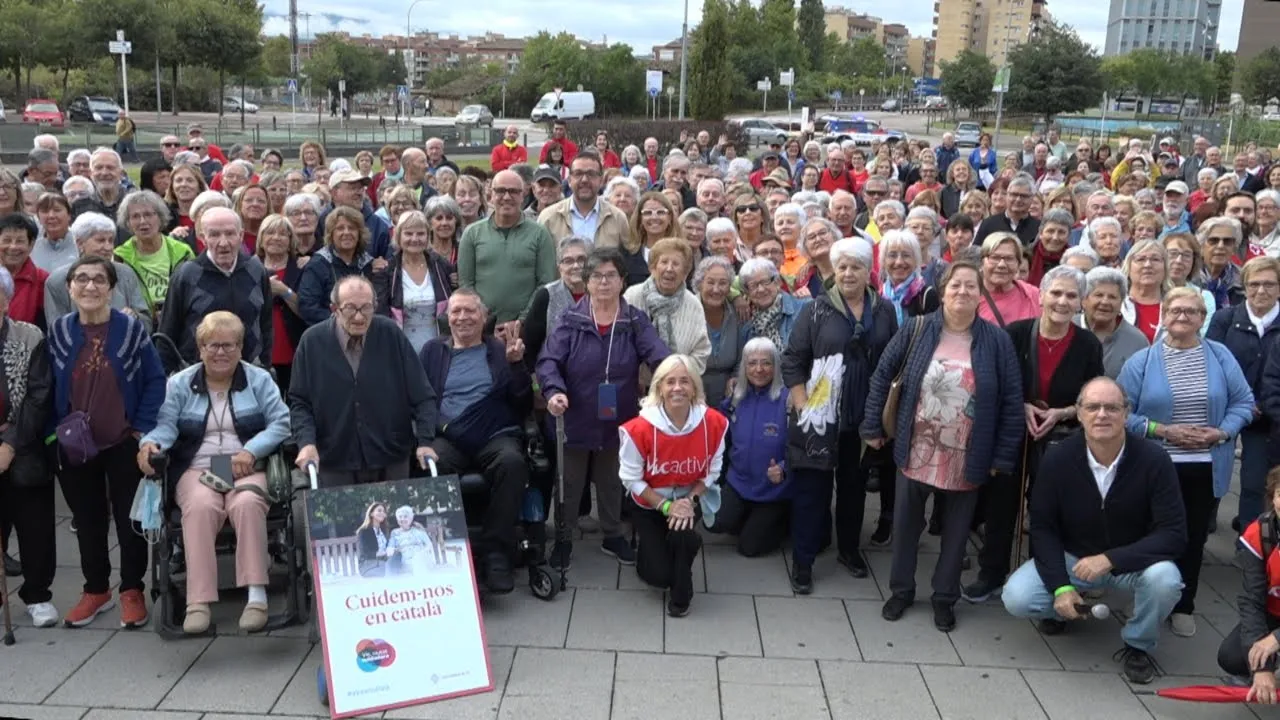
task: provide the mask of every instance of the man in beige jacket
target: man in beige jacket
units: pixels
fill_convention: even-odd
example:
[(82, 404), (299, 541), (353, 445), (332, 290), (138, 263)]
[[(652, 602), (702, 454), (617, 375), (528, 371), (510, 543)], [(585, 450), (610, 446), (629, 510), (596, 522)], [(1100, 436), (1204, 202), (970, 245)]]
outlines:
[(570, 236), (580, 237), (593, 240), (595, 247), (621, 247), (625, 238), (630, 234), (630, 228), (626, 214), (599, 196), (603, 182), (603, 166), (600, 156), (589, 150), (584, 150), (571, 162), (569, 183), (572, 191), (571, 196), (548, 207), (539, 215), (538, 222), (547, 228), (557, 241)]

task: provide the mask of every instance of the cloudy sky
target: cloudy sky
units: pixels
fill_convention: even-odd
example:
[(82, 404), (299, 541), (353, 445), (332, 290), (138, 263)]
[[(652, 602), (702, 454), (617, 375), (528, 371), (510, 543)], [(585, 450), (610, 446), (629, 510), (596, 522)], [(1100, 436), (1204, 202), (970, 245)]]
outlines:
[[(514, 37), (536, 34), (539, 30), (568, 31), (596, 41), (625, 42), (642, 52), (680, 36), (683, 0), (596, 0), (585, 4), (579, 0), (482, 0), (476, 3), (459, 3), (442, 0), (421, 0), (412, 11), (413, 32), (430, 31), (468, 35), (490, 31)], [(404, 34), (411, 0), (392, 0), (367, 6), (336, 0), (298, 0), (299, 13), (311, 13), (309, 20), (299, 17), (299, 34), (314, 33), (342, 30), (355, 34)], [(826, 0), (828, 8), (841, 6), (907, 25), (914, 35), (928, 36), (932, 28), (933, 0), (903, 0), (892, 4), (897, 14), (887, 13), (888, 4), (866, 0)], [(1047, 0), (1052, 15), (1076, 28), (1083, 38), (1100, 49), (1104, 43), (1109, 3), (1102, 0)], [(1224, 49), (1233, 50), (1237, 43), (1243, 0), (1223, 0), (1219, 44)], [(288, 0), (266, 0), (268, 17), (266, 31), (270, 34), (287, 33)], [(701, 12), (701, 0), (690, 0), (690, 25), (696, 25)]]

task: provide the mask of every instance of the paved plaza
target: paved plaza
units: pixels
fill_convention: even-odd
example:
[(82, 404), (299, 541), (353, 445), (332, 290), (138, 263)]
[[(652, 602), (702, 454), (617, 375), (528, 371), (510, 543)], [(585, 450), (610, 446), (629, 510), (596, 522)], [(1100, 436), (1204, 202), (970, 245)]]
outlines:
[[(1077, 622), (1065, 636), (1042, 637), (1031, 622), (1010, 618), (998, 603), (958, 606), (958, 628), (948, 635), (934, 629), (927, 597), (938, 539), (922, 539), (918, 602), (898, 624), (882, 621), (879, 609), (888, 592), (889, 553), (870, 549), (871, 578), (855, 581), (835, 564), (834, 550), (823, 554), (815, 567), (815, 595), (797, 598), (789, 589), (787, 558), (780, 554), (758, 559), (740, 558), (724, 538), (711, 536), (696, 566), (693, 612), (683, 619), (667, 618), (661, 595), (598, 550), (598, 536), (577, 543), (568, 591), (549, 603), (534, 599), (523, 585), (509, 596), (486, 600), (484, 614), (496, 689), (488, 694), (389, 712), (385, 718), (545, 720), (712, 719), (862, 720), (995, 719), (1107, 720), (1280, 718), (1280, 710), (1178, 703), (1152, 696), (1156, 687), (1219, 682), (1216, 647), (1234, 623), (1239, 574), (1230, 564), (1234, 534), (1226, 527), (1237, 500), (1233, 493), (1221, 503), (1221, 529), (1210, 540), (1197, 604), (1199, 632), (1189, 640), (1165, 632), (1155, 657), (1167, 675), (1139, 689), (1127, 684), (1111, 655), (1121, 646), (1118, 620)], [(294, 628), (260, 637), (234, 632), (243, 596), (228, 591), (213, 617), (227, 635), (165, 642), (150, 630), (119, 631), (114, 610), (86, 629), (33, 629), (17, 601), (18, 645), (0, 648), (0, 717), (70, 720), (232, 720), (328, 717), (316, 698), (314, 677), (321, 651), (309, 643), (306, 628)], [(61, 505), (55, 602), (64, 612), (75, 602), (81, 582), (75, 540)], [(1113, 596), (1106, 601), (1121, 613), (1129, 599)]]

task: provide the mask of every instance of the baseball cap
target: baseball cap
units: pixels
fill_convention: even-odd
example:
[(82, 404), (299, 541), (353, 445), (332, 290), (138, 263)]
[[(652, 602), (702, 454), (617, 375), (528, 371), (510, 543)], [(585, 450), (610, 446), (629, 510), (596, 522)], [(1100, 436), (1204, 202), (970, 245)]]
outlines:
[(1162, 154), (1160, 158), (1161, 164), (1165, 166), (1171, 166), (1175, 167), (1179, 165), (1177, 158), (1171, 155), (1167, 154)]
[(536, 184), (544, 180), (551, 180), (558, 184), (562, 184), (562, 178), (559, 171), (547, 165), (541, 165), (533, 176), (533, 183)]
[(340, 183), (357, 183), (362, 185), (366, 185), (370, 183), (371, 179), (352, 169), (343, 169), (332, 173), (328, 184), (330, 189), (336, 188)]
[(193, 122), (187, 125), (187, 133), (189, 134), (193, 132), (203, 132), (203, 128), (201, 123), (197, 122)]
[(1179, 180), (1175, 180), (1166, 185), (1164, 192), (1167, 194), (1170, 193), (1175, 193), (1183, 195), (1187, 195), (1189, 193), (1189, 189), (1186, 183)]
[(765, 160), (772, 159), (776, 160), (780, 158), (780, 154), (774, 150), (770, 150), (765, 152), (761, 156), (761, 161)]
[(773, 183), (787, 188), (791, 188), (791, 179), (788, 172), (784, 168), (779, 167), (762, 180), (764, 184), (768, 184)]

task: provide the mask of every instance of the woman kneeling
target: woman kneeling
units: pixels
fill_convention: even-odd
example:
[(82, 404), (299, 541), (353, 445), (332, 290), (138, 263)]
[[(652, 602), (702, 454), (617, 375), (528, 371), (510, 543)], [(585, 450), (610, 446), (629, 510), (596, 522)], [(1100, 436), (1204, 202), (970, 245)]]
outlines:
[(717, 411), (708, 408), (695, 362), (685, 355), (671, 355), (658, 366), (639, 415), (619, 428), (619, 477), (638, 507), (631, 518), (638, 537), (637, 572), (643, 581), (658, 588), (669, 588), (668, 613), (676, 618), (687, 614), (693, 593), (692, 566), (702, 542), (695, 525), (704, 511), (711, 516), (718, 507), (718, 492), (706, 497), (706, 507), (701, 507), (702, 499), (720, 474), (727, 420)]
[(179, 475), (175, 496), (182, 513), (183, 536), (187, 565), (187, 605), (183, 629), (192, 635), (207, 631), (210, 619), (209, 604), (218, 600), (215, 538), (228, 518), (236, 533), (237, 587), (248, 587), (248, 601), (239, 621), (240, 629), (251, 632), (263, 629), (267, 621), (267, 559), (266, 516), (269, 504), (265, 472), (257, 468), (289, 435), (289, 412), (270, 373), (240, 360), (244, 330), (241, 320), (227, 311), (207, 314), (195, 332), (202, 362), (170, 377), (156, 428), (142, 438), (137, 463), (144, 473), (153, 474), (149, 457), (158, 452), (169, 451), (171, 471)]

